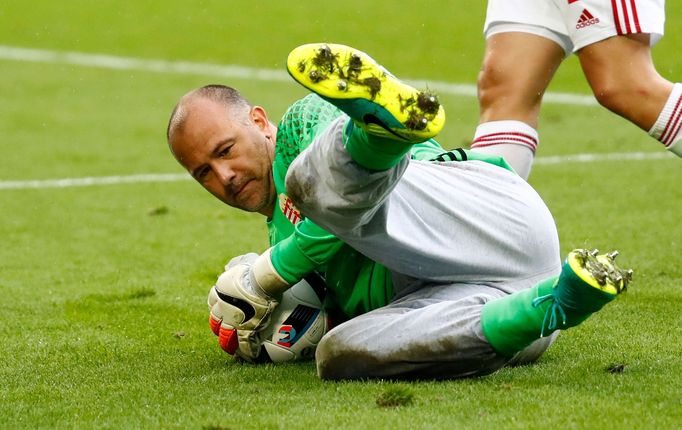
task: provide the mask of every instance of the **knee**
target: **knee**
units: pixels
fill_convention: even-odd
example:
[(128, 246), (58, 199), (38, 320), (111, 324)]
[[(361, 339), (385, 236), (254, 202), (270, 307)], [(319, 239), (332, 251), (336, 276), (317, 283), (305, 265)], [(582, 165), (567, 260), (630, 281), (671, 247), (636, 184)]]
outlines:
[(592, 89), (597, 102), (602, 106), (614, 112), (620, 112), (624, 103), (627, 98), (627, 91), (612, 81), (608, 80), (601, 80), (603, 81), (598, 81), (592, 84)]
[(615, 75), (609, 76), (602, 76), (590, 79), (590, 84), (595, 97), (600, 105), (620, 115), (626, 115), (633, 105), (638, 100), (648, 100), (653, 95), (651, 86), (645, 81), (633, 79), (620, 79), (622, 77)]
[(486, 60), (483, 65), (477, 80), (477, 88), (480, 110), (483, 115), (489, 113), (495, 117), (524, 118), (534, 116), (534, 112), (538, 110), (542, 100), (542, 90), (532, 89), (533, 83), (526, 82), (514, 73), (506, 71), (492, 60)]
[(335, 336), (333, 332), (329, 333), (320, 342), (317, 347), (315, 356), (317, 372), (320, 379), (327, 380), (358, 379), (367, 376), (367, 369), (375, 359), (368, 353), (363, 354), (347, 345), (340, 336)]
[(493, 105), (497, 101), (499, 101), (502, 95), (509, 92), (507, 89), (507, 80), (503, 74), (489, 61), (485, 61), (477, 78), (477, 89), (479, 101), (481, 108), (486, 108)]

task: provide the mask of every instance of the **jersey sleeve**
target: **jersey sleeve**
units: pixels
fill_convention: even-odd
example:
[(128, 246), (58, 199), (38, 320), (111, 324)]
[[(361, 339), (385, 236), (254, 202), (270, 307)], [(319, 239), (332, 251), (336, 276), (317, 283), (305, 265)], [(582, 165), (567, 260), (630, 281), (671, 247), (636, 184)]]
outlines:
[(274, 215), (272, 224), (277, 231), (275, 244), (271, 236), (272, 252), (271, 256), (273, 265), (278, 272), (289, 283), (298, 282), (302, 277), (314, 270), (319, 270), (344, 244), (334, 236), (315, 224), (310, 220), (304, 219), (299, 222), (300, 216), (291, 217), (292, 211), (297, 211), (286, 195), (285, 184), (285, 177), (291, 163), (315, 138), (323, 129), (343, 112), (314, 94), (310, 94), (291, 105), (278, 124), (277, 138), (273, 168), (273, 173), (278, 199), (288, 203), (282, 208), (277, 208), (276, 212), (286, 211), (283, 217), (279, 212)]
[(413, 145), (410, 152), (410, 158), (418, 160), (432, 160), (447, 151), (434, 139), (429, 139), (427, 141)]
[(273, 246), (271, 256), (273, 266), (284, 280), (290, 283), (295, 283), (311, 272), (318, 269), (332, 259), (343, 245), (342, 241), (330, 233), (315, 224), (310, 219), (305, 219), (295, 225), (293, 234)]

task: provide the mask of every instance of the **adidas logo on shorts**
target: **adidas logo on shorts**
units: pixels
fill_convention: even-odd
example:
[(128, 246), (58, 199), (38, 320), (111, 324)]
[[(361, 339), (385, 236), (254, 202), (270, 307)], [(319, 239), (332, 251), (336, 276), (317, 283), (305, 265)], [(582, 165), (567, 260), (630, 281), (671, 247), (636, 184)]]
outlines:
[(599, 19), (594, 17), (587, 9), (584, 9), (581, 15), (578, 20), (576, 27), (576, 29), (580, 29), (586, 27), (599, 23), (600, 21)]

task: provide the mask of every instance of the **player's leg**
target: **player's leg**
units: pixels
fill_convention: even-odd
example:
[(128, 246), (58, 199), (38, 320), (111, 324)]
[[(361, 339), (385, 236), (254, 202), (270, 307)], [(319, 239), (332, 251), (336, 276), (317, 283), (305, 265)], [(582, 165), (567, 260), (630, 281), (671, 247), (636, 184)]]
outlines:
[(555, 223), (544, 202), (526, 182), (509, 170), (480, 161), (437, 163), (410, 161), (406, 156), (394, 168), (378, 171), (369, 170), (355, 163), (344, 145), (347, 117), (334, 122), (303, 152), (291, 163), (286, 179), (287, 193), (303, 214), (365, 255), (395, 271), (417, 278), (445, 282), (506, 282), (512, 279), (527, 277), (559, 266), (558, 240)]
[(535, 151), (539, 143), (538, 128), (539, 111), (545, 90), (563, 59), (572, 49), (559, 9), (553, 2), (545, 0), (488, 0), (484, 33), (486, 40), (485, 54), (478, 82), (480, 113), (479, 123), (472, 144), (472, 149), (503, 156), (522, 178), (527, 179), (531, 168)]
[(355, 161), (364, 167), (375, 170), (387, 169), (397, 164), (409, 150), (412, 144), (424, 141), (436, 135), (444, 126), (445, 114), (435, 95), (420, 91), (400, 81), (365, 53), (345, 45), (319, 43), (300, 46), (288, 54), (287, 69), (296, 81), (346, 112), (353, 120), (346, 129), (345, 145)]
[(629, 120), (663, 143), (672, 152), (682, 156), (682, 144), (678, 143), (682, 137), (680, 132), (682, 121), (682, 85), (669, 82), (657, 72), (652, 60), (650, 47), (663, 36), (665, 16), (664, 0), (638, 0), (605, 2), (598, 0), (585, 0), (578, 2), (559, 2), (566, 26), (586, 77), (598, 101), (605, 107)]
[(503, 156), (521, 177), (528, 178), (539, 139), (537, 130), (541, 103), (545, 91), (565, 55), (565, 51), (556, 41), (540, 35), (517, 31), (493, 33), (486, 40), (486, 48), (482, 67), (478, 80), (478, 92), (480, 113), (479, 122), (471, 147), (474, 150)]
[[(613, 255), (594, 256), (583, 249), (570, 253), (560, 276), (548, 278), (534, 286), (509, 295), (489, 286), (461, 284), (426, 286), (395, 301), (387, 306), (356, 318), (336, 328), (326, 335), (318, 346), (316, 357), (319, 376), (325, 379), (384, 377), (393, 378), (456, 378), (485, 375), (506, 365), (535, 361), (551, 343), (555, 331), (576, 326), (616, 297), (627, 285), (632, 274), (615, 266)], [(531, 277), (527, 282), (535, 282)]]
[(667, 149), (682, 157), (682, 144), (678, 144), (682, 137), (682, 84), (674, 84), (661, 76), (654, 66), (651, 54), (649, 34), (634, 34), (614, 37), (591, 44), (579, 50), (577, 54), (586, 77), (599, 103), (615, 113), (629, 120), (663, 143)]
[[(498, 289), (483, 285), (463, 284), (438, 285), (422, 286), (422, 287), (384, 307), (356, 317), (333, 329), (323, 337), (316, 350), (316, 361), (319, 377), (330, 380), (368, 378), (433, 379), (460, 378), (485, 375), (494, 372), (509, 362), (509, 357), (498, 354), (486, 340), (480, 324), (480, 315), (485, 303), (502, 297), (506, 294)], [(551, 338), (545, 338), (536, 345), (535, 356), (539, 356), (551, 343)]]
[[(416, 278), (440, 281), (479, 281), (506, 282), (513, 278), (527, 277), (558, 266), (559, 260), (556, 227), (547, 207), (534, 190), (516, 175), (502, 168), (478, 161), (441, 163), (409, 162), (403, 151), (392, 153), (388, 149), (421, 140), (439, 129), (443, 120), (440, 108), (435, 114), (425, 115), (416, 101), (417, 114), (426, 118), (426, 127), (417, 129), (405, 125), (412, 114), (403, 112), (403, 101), (419, 99), (419, 92), (390, 77), (373, 93), (358, 83), (348, 99), (349, 84), (339, 86), (336, 80), (352, 81), (347, 77), (356, 75), (348, 70), (351, 64), (363, 64), (360, 74), (361, 81), (383, 74), (381, 67), (358, 51), (336, 45), (317, 45), (300, 47), (289, 56), (288, 68), (295, 78), (348, 113), (353, 120), (343, 117), (330, 124), (290, 166), (286, 179), (287, 193), (305, 215), (370, 258), (393, 270)], [(320, 79), (319, 59), (332, 57), (333, 70)], [(383, 162), (385, 169), (371, 168), (366, 161)], [(382, 125), (375, 127), (377, 122), (366, 123), (366, 117), (379, 118)], [(355, 54), (360, 60), (351, 60)]]
[(597, 256), (597, 251), (575, 250), (568, 255), (559, 277), (550, 278), (529, 289), (517, 292), (501, 299), (488, 302), (482, 310), (481, 324), (486, 337), (492, 346), (502, 355), (512, 356), (538, 338), (559, 329), (566, 329), (579, 324), (612, 300), (626, 288), (632, 276), (632, 271), (619, 268), (615, 262), (617, 252)]

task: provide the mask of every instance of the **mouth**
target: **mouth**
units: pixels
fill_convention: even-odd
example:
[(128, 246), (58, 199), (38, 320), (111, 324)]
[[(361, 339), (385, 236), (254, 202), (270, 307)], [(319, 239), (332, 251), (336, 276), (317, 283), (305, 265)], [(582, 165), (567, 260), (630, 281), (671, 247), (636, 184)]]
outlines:
[(251, 179), (249, 179), (239, 186), (233, 194), (235, 198), (237, 198), (241, 196), (241, 195), (246, 189), (253, 180)]

